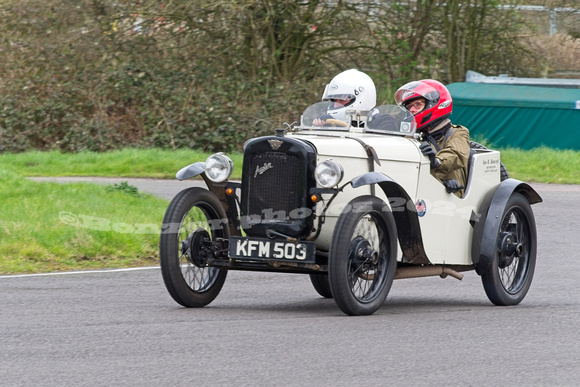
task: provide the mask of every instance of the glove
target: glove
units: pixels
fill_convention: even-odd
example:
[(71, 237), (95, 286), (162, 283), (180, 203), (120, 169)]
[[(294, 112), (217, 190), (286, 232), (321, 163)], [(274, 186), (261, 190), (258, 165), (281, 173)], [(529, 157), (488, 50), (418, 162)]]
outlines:
[(444, 180), (443, 183), (448, 193), (453, 193), (458, 191), (464, 188), (464, 186), (459, 184), (459, 182), (458, 181), (454, 179), (449, 179), (451, 180)]
[(422, 153), (430, 159), (431, 169), (437, 168), (440, 164), (440, 162), (436, 157), (436, 153), (435, 151), (427, 141), (424, 141), (419, 147)]
[(331, 119), (334, 117), (332, 116), (327, 114), (325, 115), (324, 115), (314, 119), (313, 122), (313, 126), (333, 126), (331, 125), (326, 125), (326, 120)]

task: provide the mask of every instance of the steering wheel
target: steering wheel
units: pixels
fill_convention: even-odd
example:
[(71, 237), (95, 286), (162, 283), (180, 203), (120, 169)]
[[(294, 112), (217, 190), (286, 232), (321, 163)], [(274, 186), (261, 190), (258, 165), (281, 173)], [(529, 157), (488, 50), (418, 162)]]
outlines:
[(348, 125), (348, 123), (337, 119), (330, 118), (325, 120), (325, 125), (323, 126), (342, 127), (347, 127)]

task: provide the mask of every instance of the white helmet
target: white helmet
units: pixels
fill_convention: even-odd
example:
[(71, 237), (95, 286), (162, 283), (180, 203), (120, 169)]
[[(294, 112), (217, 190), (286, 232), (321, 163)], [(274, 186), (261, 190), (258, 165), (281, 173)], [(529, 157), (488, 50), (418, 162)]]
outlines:
[(346, 113), (347, 108), (359, 110), (370, 110), (374, 108), (376, 104), (376, 89), (373, 81), (368, 75), (355, 69), (350, 69), (337, 74), (326, 87), (322, 99), (324, 101), (349, 100), (346, 104), (335, 107), (335, 104), (331, 104), (328, 109), (327, 114), (336, 119), (347, 122)]

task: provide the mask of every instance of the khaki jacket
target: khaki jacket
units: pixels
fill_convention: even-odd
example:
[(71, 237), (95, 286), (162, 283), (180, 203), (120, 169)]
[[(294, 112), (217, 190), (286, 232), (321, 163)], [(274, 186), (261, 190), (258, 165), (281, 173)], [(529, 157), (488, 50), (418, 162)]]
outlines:
[[(470, 154), (470, 140), (468, 128), (458, 125), (452, 125), (448, 133), (436, 141), (441, 150), (436, 153), (436, 158), (440, 160), (441, 164), (437, 168), (431, 169), (431, 174), (440, 181), (452, 179), (456, 180), (465, 187), (467, 181), (468, 169), (468, 161)], [(465, 188), (455, 193), (458, 197), (462, 197), (464, 193)]]

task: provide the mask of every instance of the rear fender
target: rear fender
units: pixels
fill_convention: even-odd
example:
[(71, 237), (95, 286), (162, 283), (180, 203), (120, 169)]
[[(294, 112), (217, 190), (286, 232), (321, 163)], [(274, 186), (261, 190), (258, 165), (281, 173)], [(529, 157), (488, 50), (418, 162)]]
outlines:
[(486, 197), (481, 206), (478, 214), (473, 214), (472, 222), (474, 227), (472, 246), (472, 261), (478, 274), (487, 269), (492, 262), (498, 241), (498, 236), (504, 211), (508, 200), (514, 192), (522, 194), (527, 198), (530, 204), (542, 202), (540, 195), (529, 185), (518, 180), (509, 178), (503, 181), (494, 192)]
[[(417, 264), (431, 264), (425, 252), (422, 240), (422, 236), (416, 208), (413, 201), (403, 188), (389, 177), (382, 173), (378, 172), (368, 172), (352, 180), (351, 185), (356, 188), (366, 185), (377, 184), (383, 191), (389, 200), (397, 228), (397, 236), (406, 262)], [(399, 204), (406, 203), (403, 205)]]

